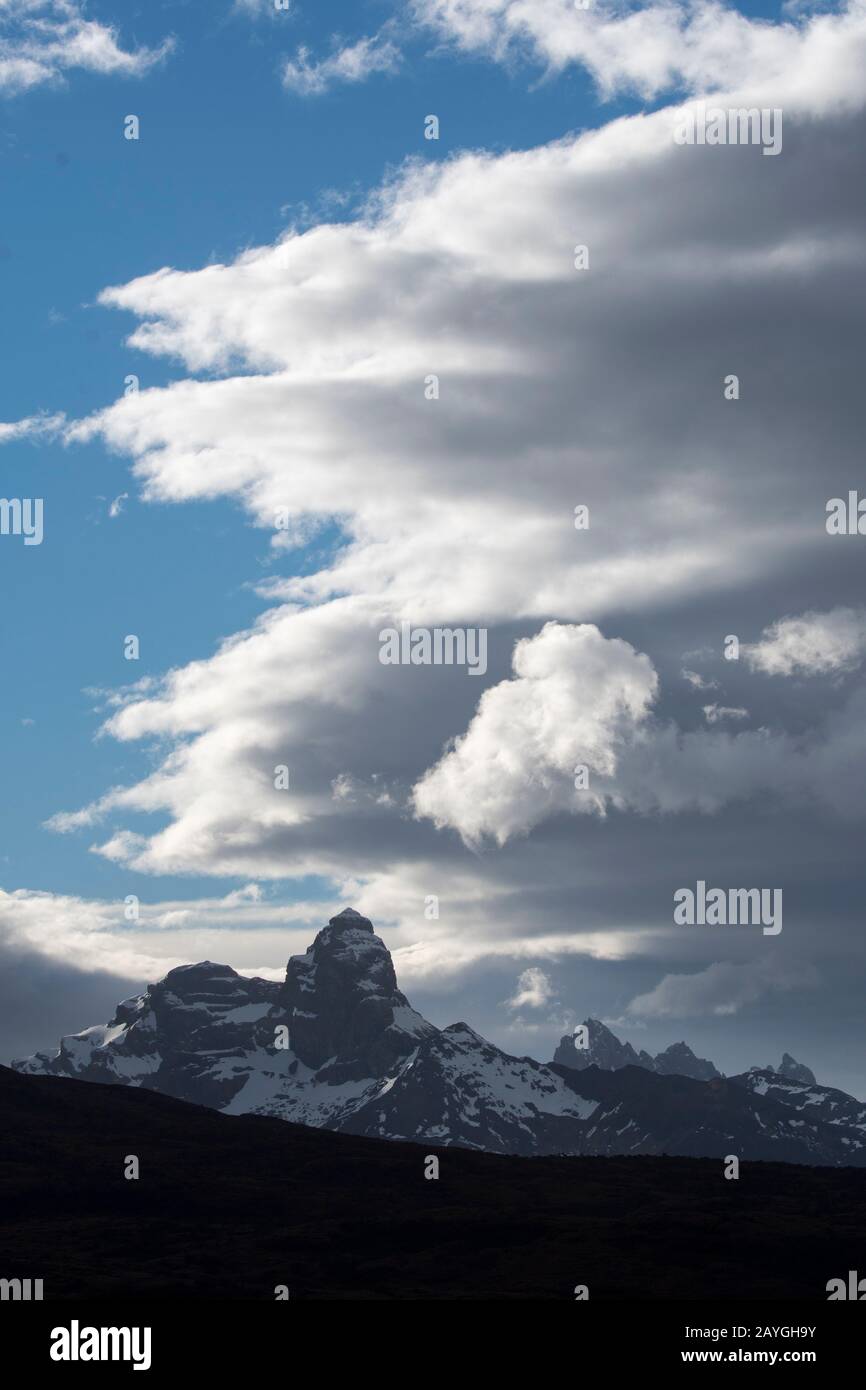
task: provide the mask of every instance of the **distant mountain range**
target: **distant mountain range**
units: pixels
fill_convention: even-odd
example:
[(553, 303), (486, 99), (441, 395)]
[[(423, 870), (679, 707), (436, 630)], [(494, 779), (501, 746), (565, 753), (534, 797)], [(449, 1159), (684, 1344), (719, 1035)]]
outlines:
[[(706, 1081), (722, 1076), (712, 1062), (697, 1057), (684, 1041), (673, 1044), (654, 1057), (643, 1050), (637, 1052), (629, 1043), (620, 1041), (600, 1020), (589, 1018), (571, 1034), (563, 1036), (552, 1061), (579, 1071), (593, 1065), (605, 1070), (616, 1070), (629, 1065), (640, 1066), (661, 1075), (682, 1075)], [(809, 1068), (799, 1063), (786, 1052), (778, 1069), (768, 1065), (764, 1070), (780, 1077), (816, 1085), (816, 1078)]]
[(111, 1022), (62, 1039), (59, 1050), (12, 1063), (17, 1071), (149, 1089), (229, 1113), (262, 1115), (359, 1135), (526, 1155), (612, 1155), (653, 1154), (770, 1159), (811, 1164), (866, 1166), (866, 1104), (816, 1083), (812, 1073), (785, 1054), (781, 1068), (757, 1068), (728, 1079), (681, 1042), (654, 1057), (621, 1042), (598, 1020), (586, 1020), (586, 1048), (565, 1037), (550, 1064), (508, 1055), (461, 1022), (440, 1030), (417, 1013), (398, 989), (390, 953), (367, 918), (348, 908), (330, 921), (304, 955), (290, 958), (284, 983), (240, 976), (228, 966), (206, 962), (174, 969), (140, 996), (121, 1002)]

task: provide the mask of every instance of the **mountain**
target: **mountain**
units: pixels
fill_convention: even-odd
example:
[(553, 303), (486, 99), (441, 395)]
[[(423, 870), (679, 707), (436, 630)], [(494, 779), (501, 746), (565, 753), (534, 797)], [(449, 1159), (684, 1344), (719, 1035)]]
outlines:
[(653, 1059), (645, 1052), (637, 1053), (630, 1043), (622, 1042), (599, 1020), (587, 1019), (582, 1026), (586, 1030), (584, 1046), (578, 1044), (577, 1029), (574, 1034), (565, 1034), (554, 1054), (553, 1062), (575, 1070), (583, 1070), (593, 1065), (605, 1070), (616, 1070), (629, 1065), (643, 1066), (650, 1070), (654, 1069)]
[(809, 1068), (798, 1062), (786, 1052), (783, 1055), (781, 1063), (778, 1069), (778, 1075), (791, 1080), (800, 1081), (812, 1085), (817, 1084), (814, 1074)]
[[(866, 1104), (839, 1090), (821, 1085), (813, 1080), (805, 1081), (768, 1069), (753, 1068), (746, 1073), (731, 1078), (731, 1082), (750, 1092), (754, 1096), (784, 1105), (786, 1109), (807, 1120), (816, 1119), (831, 1127), (836, 1127), (843, 1138), (842, 1143), (855, 1148), (857, 1133), (866, 1139)], [(802, 1071), (813, 1077), (808, 1068), (802, 1067)]]
[[(853, 1115), (809, 1113), (797, 1099), (795, 1116), (779, 1080), (772, 1094), (756, 1085), (728, 1083), (681, 1044), (652, 1059), (621, 1043), (598, 1023), (590, 1037), (605, 1066), (546, 1064), (504, 1053), (461, 1022), (440, 1030), (417, 1013), (398, 989), (390, 954), (368, 919), (348, 908), (330, 920), (304, 955), (291, 958), (283, 984), (242, 977), (229, 967), (208, 962), (176, 968), (138, 997), (121, 1002), (111, 1022), (63, 1039), (55, 1055), (43, 1053), (13, 1064), (16, 1071), (152, 1090), (234, 1115), (251, 1114), (368, 1137), (436, 1143), (508, 1154), (678, 1154), (772, 1159), (815, 1164), (866, 1164), (866, 1135)], [(710, 1069), (713, 1079), (694, 1079), (676, 1068)]]
[[(44, 1279), (45, 1308), (64, 1300), (111, 1300), (111, 1321), (133, 1322), (161, 1304), (206, 1315), (208, 1300), (258, 1301), (266, 1307), (284, 1285), (293, 1300), (573, 1300), (576, 1283), (588, 1285), (592, 1307), (625, 1300), (706, 1299), (715, 1308), (729, 1300), (825, 1300), (827, 1279), (860, 1265), (866, 1212), (866, 1170), (758, 1163), (726, 1183), (717, 1160), (668, 1157), (506, 1157), (464, 1149), (374, 1140), (253, 1116), (228, 1116), (135, 1086), (99, 1085), (64, 1078), (20, 1075), (0, 1066), (0, 1274)], [(248, 1379), (250, 1346), (240, 1335), (219, 1338), (224, 1358), (241, 1345)], [(139, 1179), (123, 1178), (127, 1154), (140, 1159)], [(214, 1336), (205, 1317), (206, 1337), (189, 1341), (198, 1358)], [(25, 1309), (3, 1322), (7, 1348)], [(424, 1180), (429, 1153), (439, 1160), (439, 1180)], [(647, 1075), (631, 1067), (617, 1076), (646, 1080)], [(87, 1321), (105, 1321), (96, 1308), (90, 1307)], [(671, 1079), (687, 1091), (702, 1083)], [(669, 1079), (647, 1078), (663, 1091)], [(34, 1333), (24, 1320), (30, 1353)]]
[(625, 1066), (636, 1065), (658, 1074), (687, 1076), (699, 1080), (711, 1080), (721, 1075), (711, 1062), (697, 1057), (684, 1042), (673, 1044), (654, 1058), (644, 1050), (639, 1053), (627, 1042), (622, 1042), (600, 1021), (592, 1018), (584, 1020), (586, 1046), (577, 1046), (578, 1030), (563, 1037), (554, 1054), (553, 1062), (575, 1070), (583, 1070), (590, 1066), (597, 1066), (604, 1070), (617, 1070)]
[(688, 1076), (693, 1079), (709, 1081), (721, 1075), (712, 1063), (706, 1059), (698, 1058), (684, 1041), (672, 1045), (655, 1056), (655, 1069), (659, 1074)]

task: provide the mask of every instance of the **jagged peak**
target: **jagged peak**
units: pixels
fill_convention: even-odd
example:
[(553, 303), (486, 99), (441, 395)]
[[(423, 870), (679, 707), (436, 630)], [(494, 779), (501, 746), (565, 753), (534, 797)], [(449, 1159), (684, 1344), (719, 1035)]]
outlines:
[(788, 1080), (793, 1080), (809, 1084), (816, 1084), (816, 1079), (812, 1070), (792, 1057), (789, 1053), (785, 1052), (782, 1057), (781, 1063), (778, 1069), (778, 1074)]

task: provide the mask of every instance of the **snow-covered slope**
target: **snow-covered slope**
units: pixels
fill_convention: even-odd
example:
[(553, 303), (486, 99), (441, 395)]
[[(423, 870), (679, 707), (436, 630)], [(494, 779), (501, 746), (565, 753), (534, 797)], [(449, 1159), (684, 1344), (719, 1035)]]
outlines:
[[(847, 1142), (856, 1147), (856, 1136), (866, 1143), (866, 1104), (839, 1090), (810, 1081), (799, 1080), (770, 1069), (751, 1068), (747, 1073), (731, 1078), (732, 1082), (748, 1090), (751, 1094), (784, 1105), (787, 1110), (796, 1112), (800, 1119), (808, 1121), (818, 1120), (848, 1136)], [(811, 1076), (807, 1068), (801, 1068)]]
[[(542, 1063), (505, 1054), (461, 1022), (440, 1030), (419, 1015), (398, 989), (390, 954), (368, 920), (350, 908), (331, 919), (304, 955), (290, 959), (284, 984), (242, 977), (229, 967), (206, 962), (175, 969), (138, 997), (122, 1002), (111, 1022), (63, 1039), (58, 1051), (13, 1063), (18, 1071), (149, 1088), (233, 1114), (252, 1113), (369, 1136), (451, 1144), (504, 1153), (737, 1155), (813, 1163), (866, 1163), (866, 1127), (860, 1118), (827, 1100), (822, 1113), (804, 1097), (805, 1085), (764, 1072), (762, 1082), (728, 1083), (682, 1044), (653, 1059), (636, 1053), (607, 1031), (595, 1037), (597, 1058), (580, 1066)], [(671, 1073), (677, 1067), (710, 1068), (711, 1081)]]

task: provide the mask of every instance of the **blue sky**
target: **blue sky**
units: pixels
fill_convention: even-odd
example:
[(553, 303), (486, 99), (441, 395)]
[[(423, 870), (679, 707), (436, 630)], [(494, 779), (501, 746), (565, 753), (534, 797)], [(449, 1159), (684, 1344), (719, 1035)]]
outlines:
[[(598, 111), (591, 80), (578, 70), (546, 82), (524, 67), (508, 72), (481, 60), (450, 55), (416, 38), (401, 70), (310, 98), (282, 88), (279, 66), (300, 44), (327, 53), (336, 34), (353, 41), (387, 18), (387, 6), (330, 1), (253, 19), (220, 0), (214, 4), (181, 3), (123, 7), (120, 34), (128, 46), (155, 46), (171, 34), (177, 50), (143, 79), (74, 72), (65, 83), (8, 98), (0, 105), (3, 199), (0, 246), (5, 332), (11, 345), (0, 384), (0, 420), (14, 420), (45, 411), (83, 417), (121, 394), (127, 373), (138, 374), (142, 388), (173, 380), (172, 365), (124, 345), (129, 318), (95, 303), (100, 290), (168, 265), (183, 269), (231, 259), (246, 247), (273, 241), (289, 223), (350, 218), (368, 191), (405, 158), (444, 159), (461, 148), (528, 148), (594, 122)], [(249, 586), (267, 572), (316, 563), (301, 553), (275, 563), (263, 538), (228, 501), (170, 507), (140, 504), (126, 461), (101, 446), (24, 441), (7, 447), (1, 463), (7, 480), (26, 469), (28, 495), (44, 497), (50, 544), (1, 548), (3, 646), (23, 656), (8, 665), (0, 699), (6, 735), (0, 831), (3, 884), (102, 896), (129, 892), (129, 872), (87, 853), (82, 837), (61, 838), (41, 826), (56, 810), (88, 802), (107, 786), (133, 779), (148, 763), (139, 747), (93, 739), (101, 721), (85, 689), (107, 689), (209, 654), (218, 641), (250, 623), (263, 606)], [(141, 636), (143, 654), (134, 668), (122, 658), (122, 638), (129, 632)], [(163, 883), (170, 895), (195, 894), (202, 883), (187, 876)], [(139, 142), (122, 139), (124, 117), (134, 112), (142, 122)], [(440, 140), (423, 140), (423, 119), (430, 111), (440, 115)], [(118, 22), (115, 4), (90, 4), (91, 17)], [(121, 517), (107, 518), (112, 499), (129, 492)], [(608, 103), (605, 115), (636, 103)]]

